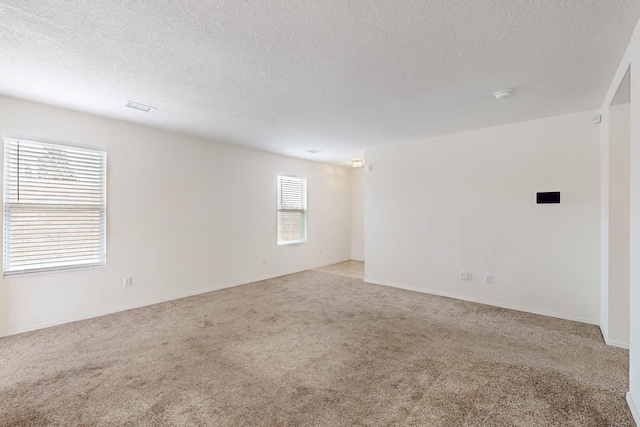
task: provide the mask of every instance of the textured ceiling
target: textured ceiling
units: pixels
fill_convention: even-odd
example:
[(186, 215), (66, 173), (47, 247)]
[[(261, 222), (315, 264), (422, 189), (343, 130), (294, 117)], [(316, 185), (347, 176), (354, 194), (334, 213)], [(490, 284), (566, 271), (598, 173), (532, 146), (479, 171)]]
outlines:
[[(296, 157), (339, 163), (362, 156), (365, 148), (375, 145), (397, 143), (599, 107), (640, 13), (640, 2), (633, 0), (235, 0), (75, 0), (0, 0), (0, 93), (211, 138)], [(123, 107), (127, 99), (158, 108), (148, 114)], [(497, 102), (491, 94), (512, 87), (515, 96)]]

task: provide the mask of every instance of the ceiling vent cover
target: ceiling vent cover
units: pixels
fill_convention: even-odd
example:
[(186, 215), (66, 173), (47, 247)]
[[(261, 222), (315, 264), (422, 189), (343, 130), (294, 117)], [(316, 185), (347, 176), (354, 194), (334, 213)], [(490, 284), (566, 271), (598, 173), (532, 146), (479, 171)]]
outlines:
[(127, 101), (125, 105), (126, 107), (141, 111), (148, 112), (152, 111), (150, 110), (154, 110), (157, 108), (131, 101)]

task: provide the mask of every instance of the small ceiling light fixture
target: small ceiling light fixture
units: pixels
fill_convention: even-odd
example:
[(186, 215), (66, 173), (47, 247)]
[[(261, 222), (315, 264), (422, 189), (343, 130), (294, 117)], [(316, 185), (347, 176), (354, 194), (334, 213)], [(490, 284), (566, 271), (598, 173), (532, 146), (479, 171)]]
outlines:
[(364, 160), (360, 159), (355, 159), (351, 161), (351, 163), (354, 168), (358, 168), (363, 166), (364, 164)]
[(508, 89), (504, 90), (501, 90), (494, 93), (494, 97), (499, 100), (508, 97), (512, 94), (512, 90)]
[(158, 108), (150, 106), (131, 101), (127, 101), (125, 105), (125, 107), (131, 108), (137, 110), (145, 112), (150, 112), (151, 110), (155, 110)]
[(321, 153), (321, 151), (316, 149), (310, 149), (312, 150), (307, 150), (308, 153), (314, 154)]

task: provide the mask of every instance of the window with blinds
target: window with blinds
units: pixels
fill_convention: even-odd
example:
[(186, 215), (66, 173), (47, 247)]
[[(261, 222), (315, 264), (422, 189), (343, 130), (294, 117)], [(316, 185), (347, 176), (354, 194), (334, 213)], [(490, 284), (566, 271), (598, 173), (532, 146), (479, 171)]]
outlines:
[(300, 178), (285, 176), (278, 176), (278, 207), (277, 242), (279, 245), (286, 244), (301, 243), (306, 241), (306, 210), (307, 206), (306, 187), (306, 180)]
[(56, 271), (105, 265), (106, 239), (106, 152), (56, 144), (17, 139), (5, 138), (4, 167), (4, 194), (3, 271), (5, 277), (30, 273)]

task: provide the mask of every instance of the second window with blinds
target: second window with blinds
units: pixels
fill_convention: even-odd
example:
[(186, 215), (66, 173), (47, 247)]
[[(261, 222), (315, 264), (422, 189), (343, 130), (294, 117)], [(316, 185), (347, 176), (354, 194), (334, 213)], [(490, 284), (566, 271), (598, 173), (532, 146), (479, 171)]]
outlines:
[(280, 175), (278, 178), (278, 197), (277, 228), (277, 241), (278, 245), (301, 243), (306, 242), (306, 227), (307, 197), (306, 180), (301, 178)]

